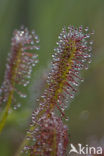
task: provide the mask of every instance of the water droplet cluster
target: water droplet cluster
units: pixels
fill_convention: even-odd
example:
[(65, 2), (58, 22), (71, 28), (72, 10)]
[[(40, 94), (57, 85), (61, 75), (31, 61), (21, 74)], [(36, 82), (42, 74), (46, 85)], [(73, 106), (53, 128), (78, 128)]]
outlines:
[[(16, 87), (18, 85), (25, 87), (29, 84), (30, 80), (29, 79), (31, 78), (32, 68), (34, 66), (38, 63), (38, 55), (34, 53), (34, 50), (38, 50), (39, 48), (37, 45), (38, 42), (39, 44), (39, 40), (38, 37), (34, 31), (30, 32), (29, 32), (27, 28), (21, 27), (21, 29), (20, 30), (16, 30), (14, 31), (11, 46), (11, 53), (9, 53), (8, 58), (8, 62), (6, 66), (6, 69), (3, 83), (0, 89), (0, 105), (2, 102), (6, 102), (8, 99), (10, 92), (14, 90), (20, 97), (25, 98), (27, 95), (24, 94), (19, 91), (18, 90)], [(12, 97), (14, 101), (15, 101), (14, 97)], [(16, 109), (16, 106), (14, 106), (14, 109)], [(19, 106), (20, 108), (20, 105)]]
[[(48, 155), (64, 156), (64, 155), (66, 152), (66, 147), (68, 143), (68, 139), (67, 128), (65, 125), (64, 126), (60, 118), (55, 116), (52, 112), (48, 117), (46, 114), (41, 118), (40, 122), (40, 126), (37, 128), (36, 128), (34, 132), (32, 131), (28, 131), (28, 133), (27, 140), (31, 139), (33, 140), (31, 145), (25, 146), (24, 149), (25, 152), (30, 151), (31, 155), (31, 156), (35, 155), (39, 156), (38, 155), (50, 156)], [(30, 137), (31, 135), (32, 137), (32, 138)]]
[[(56, 106), (64, 117), (64, 111), (67, 107), (69, 103), (74, 97), (77, 91), (77, 89), (80, 84), (80, 83), (84, 81), (81, 77), (80, 75), (80, 71), (84, 69), (87, 70), (88, 68), (88, 64), (91, 63), (91, 59), (92, 55), (91, 53), (92, 49), (92, 43), (94, 42), (89, 39), (90, 37), (93, 33), (88, 33), (88, 28), (83, 29), (82, 25), (78, 28), (74, 28), (73, 26), (70, 26), (66, 29), (65, 27), (63, 28), (61, 33), (59, 36), (59, 40), (57, 43), (58, 47), (54, 49), (55, 53), (52, 56), (53, 59), (51, 63), (52, 64), (51, 69), (48, 76), (47, 83), (47, 87), (44, 92), (39, 101), (40, 101), (40, 106), (38, 112), (38, 113), (43, 112), (44, 112), (44, 109), (49, 111), (54, 109)], [(36, 115), (37, 117), (37, 113), (36, 111)]]

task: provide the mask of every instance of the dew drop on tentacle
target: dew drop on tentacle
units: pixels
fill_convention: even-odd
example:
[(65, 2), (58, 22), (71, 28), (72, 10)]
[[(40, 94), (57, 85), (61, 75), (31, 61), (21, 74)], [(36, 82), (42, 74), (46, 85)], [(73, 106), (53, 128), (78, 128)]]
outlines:
[(88, 27), (86, 27), (85, 29), (86, 33), (88, 31)]
[(16, 110), (17, 108), (16, 104), (15, 106), (14, 104), (13, 109)]

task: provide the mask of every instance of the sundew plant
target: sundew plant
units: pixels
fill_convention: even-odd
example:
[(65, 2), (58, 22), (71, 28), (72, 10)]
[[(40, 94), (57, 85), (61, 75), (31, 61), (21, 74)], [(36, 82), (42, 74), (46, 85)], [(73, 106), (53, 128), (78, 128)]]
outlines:
[(4, 80), (0, 89), (0, 106), (3, 107), (5, 106), (3, 113), (1, 117), (0, 126), (0, 132), (2, 131), (2, 127), (3, 128), (7, 118), (10, 107), (13, 103), (13, 109), (15, 109), (18, 107), (20, 107), (20, 105), (17, 105), (16, 102), (15, 93), (19, 95), (20, 97), (24, 98), (27, 96), (19, 90), (18, 89), (18, 85), (23, 85), (21, 86), (25, 87), (29, 84), (29, 80), (31, 76), (32, 68), (33, 65), (34, 67), (37, 62), (38, 64), (38, 58), (37, 60), (38, 55), (35, 53), (29, 52), (31, 51), (40, 49), (39, 48), (36, 44), (35, 46), (35, 41), (37, 45), (38, 41), (39, 42), (37, 34), (36, 36), (34, 31), (33, 31), (30, 33), (27, 28), (21, 27), (21, 29), (20, 30), (16, 30), (14, 31), (12, 40), (11, 45), (11, 52), (8, 57), (8, 64), (7, 62), (5, 73)]
[[(66, 156), (68, 152), (68, 146), (70, 142), (69, 131), (70, 131), (65, 121), (69, 122), (69, 115), (66, 115), (65, 110), (68, 108), (69, 104), (75, 96), (78, 91), (78, 88), (81, 82), (83, 82), (83, 78), (81, 76), (81, 70), (87, 70), (88, 66), (91, 62), (92, 54), (92, 47), (93, 43), (92, 39), (93, 32), (89, 33), (88, 27), (84, 28), (81, 26), (77, 28), (73, 26), (69, 26), (63, 28), (58, 38), (57, 46), (54, 50), (54, 52), (52, 56), (51, 67), (50, 67), (43, 93), (37, 100), (38, 106), (33, 111), (30, 126), (27, 131), (26, 137), (24, 139), (16, 155), (45, 156)], [(0, 91), (0, 105), (1, 109), (0, 124), (0, 131), (1, 133), (7, 120), (8, 114), (10, 109), (17, 109), (21, 105), (16, 104), (16, 100), (17, 96), (14, 95), (18, 94), (21, 97), (26, 98), (26, 94), (19, 90), (18, 89), (18, 85), (22, 85), (23, 88), (29, 84), (29, 78), (30, 80), (32, 70), (35, 70), (34, 66), (38, 63), (38, 58), (37, 50), (39, 50), (39, 46), (37, 45), (39, 42), (38, 36), (35, 33), (35, 31), (29, 32), (27, 28), (22, 27), (20, 30), (14, 30), (11, 46), (11, 52), (8, 57), (8, 62), (6, 66), (6, 69), (3, 83), (2, 83)]]

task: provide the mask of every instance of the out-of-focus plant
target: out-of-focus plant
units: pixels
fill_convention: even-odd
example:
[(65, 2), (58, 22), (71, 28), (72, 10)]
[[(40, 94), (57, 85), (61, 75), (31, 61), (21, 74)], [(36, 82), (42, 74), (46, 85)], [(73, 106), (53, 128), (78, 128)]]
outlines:
[(6, 66), (6, 69), (3, 83), (0, 89), (0, 107), (3, 107), (5, 104), (3, 112), (0, 119), (0, 132), (1, 132), (5, 124), (11, 104), (13, 104), (13, 109), (15, 109), (18, 107), (20, 107), (20, 103), (19, 105), (17, 104), (16, 106), (16, 101), (15, 94), (18, 94), (20, 97), (25, 98), (27, 95), (18, 90), (18, 86), (21, 86), (25, 87), (29, 84), (29, 80), (31, 77), (32, 67), (36, 65), (38, 62), (38, 58), (37, 60), (38, 55), (31, 52), (34, 50), (38, 50), (39, 48), (36, 44), (39, 42), (38, 37), (35, 33), (34, 31), (30, 32), (29, 32), (27, 28), (21, 27), (21, 29), (20, 30), (16, 30), (14, 31), (11, 46), (11, 52), (8, 57), (8, 62)]

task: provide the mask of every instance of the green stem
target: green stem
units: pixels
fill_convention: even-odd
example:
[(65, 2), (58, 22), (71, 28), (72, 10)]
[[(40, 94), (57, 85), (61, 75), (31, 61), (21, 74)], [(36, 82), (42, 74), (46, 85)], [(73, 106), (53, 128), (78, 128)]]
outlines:
[(1, 133), (4, 126), (5, 125), (8, 114), (9, 109), (12, 101), (14, 90), (12, 90), (9, 95), (8, 99), (5, 110), (4, 110), (2, 118), (0, 122), (0, 133)]

